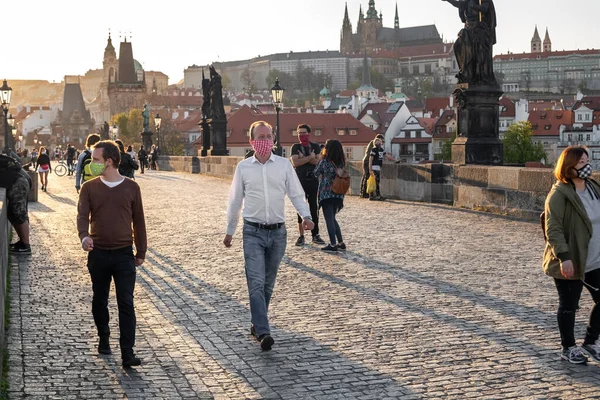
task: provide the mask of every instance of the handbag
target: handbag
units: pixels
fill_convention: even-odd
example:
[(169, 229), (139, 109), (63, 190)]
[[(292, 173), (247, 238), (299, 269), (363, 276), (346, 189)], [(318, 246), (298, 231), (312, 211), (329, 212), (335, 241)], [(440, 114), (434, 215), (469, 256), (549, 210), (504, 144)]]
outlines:
[(47, 164), (43, 164), (41, 166), (40, 164), (40, 168), (43, 169), (41, 170), (45, 172), (49, 170), (49, 165)]
[(339, 168), (334, 164), (336, 174), (334, 180), (332, 184), (332, 190), (334, 194), (344, 195), (349, 190), (350, 184), (350, 174), (343, 168)]

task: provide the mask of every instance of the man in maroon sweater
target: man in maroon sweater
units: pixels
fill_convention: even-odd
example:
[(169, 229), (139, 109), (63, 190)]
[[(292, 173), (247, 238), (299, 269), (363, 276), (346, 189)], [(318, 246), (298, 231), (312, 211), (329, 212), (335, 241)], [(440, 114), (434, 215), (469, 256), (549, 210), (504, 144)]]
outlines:
[[(141, 360), (134, 355), (136, 321), (133, 298), (136, 275), (136, 267), (143, 263), (147, 246), (145, 222), (140, 188), (137, 183), (119, 174), (120, 154), (119, 149), (115, 143), (107, 140), (98, 142), (93, 149), (90, 167), (92, 174), (98, 178), (87, 181), (82, 187), (78, 205), (77, 227), (83, 250), (89, 252), (87, 265), (91, 277), (93, 293), (92, 312), (99, 336), (98, 352), (102, 354), (111, 354), (109, 339), (110, 334), (109, 325), (108, 299), (111, 281), (114, 277), (119, 315), (120, 343), (123, 366), (127, 368), (141, 365)], [(135, 257), (132, 246), (135, 239)]]

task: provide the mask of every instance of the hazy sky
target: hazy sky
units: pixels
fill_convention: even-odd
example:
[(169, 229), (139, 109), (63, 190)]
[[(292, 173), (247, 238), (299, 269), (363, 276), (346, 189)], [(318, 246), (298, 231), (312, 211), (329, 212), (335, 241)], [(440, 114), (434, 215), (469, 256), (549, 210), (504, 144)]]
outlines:
[[(2, 29), (5, 46), (0, 59), (0, 79), (39, 79), (59, 81), (66, 75), (84, 74), (89, 69), (100, 68), (109, 28), (118, 54), (119, 35), (131, 32), (134, 56), (148, 70), (162, 71), (168, 75), (170, 84), (183, 79), (183, 69), (193, 64), (201, 65), (216, 61), (231, 61), (279, 52), (317, 50), (339, 50), (339, 39), (345, 0), (173, 0), (165, 2), (121, 0), (106, 0), (91, 3), (72, 0), (30, 0), (25, 2), (12, 0), (2, 14)], [(498, 17), (498, 41), (494, 53), (529, 51), (531, 37), (537, 23), (542, 39), (547, 25), (555, 49), (600, 48), (597, 21), (600, 10), (600, 0), (495, 0)], [(435, 23), (445, 40), (454, 40), (462, 24), (454, 7), (439, 0), (375, 0), (376, 9), (383, 12), (384, 26), (393, 27), (395, 4), (398, 4), (401, 28)], [(349, 15), (355, 30), (360, 3), (367, 10), (368, 0), (347, 0)]]

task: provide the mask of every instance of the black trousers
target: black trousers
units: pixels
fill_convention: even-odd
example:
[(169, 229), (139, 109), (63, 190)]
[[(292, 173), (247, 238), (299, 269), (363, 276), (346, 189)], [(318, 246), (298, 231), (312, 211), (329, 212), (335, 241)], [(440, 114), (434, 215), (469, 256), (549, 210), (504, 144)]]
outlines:
[(369, 170), (369, 165), (368, 160), (367, 162), (363, 162), (363, 175), (361, 180), (360, 191), (360, 195), (363, 197), (368, 197), (370, 196), (366, 193), (367, 181), (370, 175)]
[(134, 307), (134, 299), (133, 295), (136, 277), (136, 270), (132, 246), (115, 250), (104, 250), (96, 248), (88, 254), (88, 270), (91, 277), (93, 293), (92, 312), (99, 336), (110, 336), (108, 302), (111, 280), (114, 277), (119, 316), (120, 344), (122, 354), (130, 354), (135, 344), (136, 317)]
[(147, 161), (144, 159), (140, 159), (140, 163), (141, 173), (145, 173), (144, 172), (146, 165)]
[[(574, 334), (575, 314), (578, 307), (580, 298), (584, 284), (581, 280), (554, 279), (559, 296), (559, 305), (557, 313), (557, 319), (563, 348), (567, 348), (576, 345)], [(600, 290), (595, 290), (586, 286), (591, 294), (594, 302), (590, 315), (585, 337), (584, 344), (592, 344), (598, 339), (600, 332), (600, 308), (598, 304), (600, 301)], [(600, 289), (600, 268), (585, 274), (585, 282), (595, 288)]]
[(68, 169), (68, 175), (72, 175), (74, 171), (74, 160), (72, 159), (68, 159), (66, 160)]
[[(319, 234), (319, 219), (318, 196), (318, 181), (316, 178), (313, 180), (299, 180), (302, 186), (306, 195), (307, 202), (308, 202), (312, 219), (314, 223), (314, 227), (311, 232), (313, 237)], [(302, 223), (302, 216), (298, 215), (298, 223)]]

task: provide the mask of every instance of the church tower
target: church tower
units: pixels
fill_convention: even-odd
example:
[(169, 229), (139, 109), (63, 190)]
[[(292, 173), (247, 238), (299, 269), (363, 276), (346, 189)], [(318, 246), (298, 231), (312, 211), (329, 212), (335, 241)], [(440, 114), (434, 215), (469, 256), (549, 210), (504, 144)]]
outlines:
[(532, 37), (531, 44), (531, 53), (537, 53), (542, 52), (542, 42), (538, 32), (537, 25), (536, 25), (533, 38)]
[(548, 28), (546, 28), (545, 39), (544, 37), (543, 46), (543, 51), (546, 52), (551, 52), (552, 50), (552, 44), (549, 35)]
[(105, 47), (103, 62), (103, 72), (104, 70), (103, 79), (103, 83), (109, 84), (110, 83), (115, 83), (118, 69), (118, 62), (115, 49), (112, 43), (110, 32), (109, 33), (106, 49)]
[(396, 2), (395, 15), (394, 24), (394, 28), (397, 32), (400, 28), (399, 21), (398, 6)]
[(349, 19), (347, 4), (347, 2), (345, 8), (345, 13), (342, 27), (340, 43), (340, 53), (344, 54), (353, 52), (352, 33), (352, 27), (351, 23)]
[(369, 8), (367, 12), (362, 33), (362, 40), (363, 48), (368, 49), (378, 48), (377, 41), (377, 37), (378, 33), (382, 27), (382, 16), (378, 15), (378, 13), (375, 7), (375, 0), (369, 0)]

